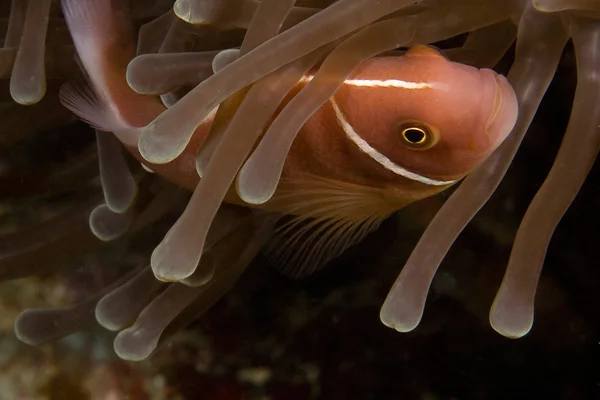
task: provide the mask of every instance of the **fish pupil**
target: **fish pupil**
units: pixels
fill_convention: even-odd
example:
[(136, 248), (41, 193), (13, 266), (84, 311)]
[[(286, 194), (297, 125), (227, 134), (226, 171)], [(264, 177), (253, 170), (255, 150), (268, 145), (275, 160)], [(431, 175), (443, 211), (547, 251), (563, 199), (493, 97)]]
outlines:
[(407, 142), (408, 142), (415, 145), (421, 145), (425, 142), (426, 138), (426, 135), (424, 131), (418, 128), (408, 128), (403, 131), (403, 136)]

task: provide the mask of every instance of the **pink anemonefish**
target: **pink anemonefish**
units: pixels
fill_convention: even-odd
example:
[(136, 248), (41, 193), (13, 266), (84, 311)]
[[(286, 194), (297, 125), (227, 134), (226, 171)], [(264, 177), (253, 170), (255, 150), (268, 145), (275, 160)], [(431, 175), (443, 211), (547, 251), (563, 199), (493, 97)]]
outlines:
[[(413, 202), (438, 193), (457, 182), (480, 164), (501, 144), (515, 124), (518, 110), (515, 93), (506, 79), (489, 69), (480, 69), (452, 62), (430, 47), (417, 44), (400, 57), (376, 57), (362, 62), (334, 95), (304, 124), (286, 159), (280, 185), (272, 199), (255, 207), (296, 216), (288, 226), (304, 230), (305, 251), (290, 260), (288, 271), (296, 276), (309, 273), (359, 240), (393, 212)], [(135, 93), (126, 81), (127, 66), (135, 56), (135, 43), (126, 15), (114, 9), (110, 0), (63, 0), (63, 10), (91, 88), (64, 87), (62, 99), (64, 104), (83, 119), (101, 130), (113, 132), (131, 154), (153, 171), (178, 185), (193, 190), (199, 181), (195, 161), (196, 155), (207, 137), (215, 113), (208, 116), (197, 128), (189, 144), (180, 156), (167, 164), (151, 164), (140, 155), (137, 147), (141, 130), (166, 109), (158, 98)], [(226, 199), (229, 203), (245, 204), (231, 187)], [(315, 223), (301, 224), (305, 220), (316, 221), (323, 227), (313, 235), (309, 229), (316, 227)], [(307, 77), (297, 84), (300, 88), (311, 77)]]

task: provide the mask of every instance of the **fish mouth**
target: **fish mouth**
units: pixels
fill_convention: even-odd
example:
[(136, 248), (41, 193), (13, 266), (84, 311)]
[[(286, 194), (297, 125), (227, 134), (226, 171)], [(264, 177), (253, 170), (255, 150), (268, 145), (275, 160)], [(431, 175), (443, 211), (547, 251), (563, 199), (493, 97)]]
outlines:
[(494, 95), (494, 101), (485, 127), (487, 135), (492, 141), (495, 149), (508, 135), (514, 126), (518, 115), (518, 103), (516, 95), (512, 87), (508, 81), (503, 75), (494, 75), (495, 82)]

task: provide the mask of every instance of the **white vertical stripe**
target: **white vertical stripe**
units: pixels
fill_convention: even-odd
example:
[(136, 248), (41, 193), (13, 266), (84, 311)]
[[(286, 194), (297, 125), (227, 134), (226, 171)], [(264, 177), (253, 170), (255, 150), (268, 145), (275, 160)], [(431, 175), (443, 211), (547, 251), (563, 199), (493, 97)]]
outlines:
[(456, 182), (456, 180), (446, 181), (437, 180), (422, 176), (406, 169), (396, 164), (384, 155), (380, 153), (369, 145), (366, 141), (359, 136), (349, 122), (332, 97), (330, 100), (336, 115), (337, 121), (344, 131), (346, 135), (353, 143), (357, 145), (359, 149), (385, 168), (390, 171), (405, 178), (425, 184), (435, 186), (442, 186), (452, 184)]

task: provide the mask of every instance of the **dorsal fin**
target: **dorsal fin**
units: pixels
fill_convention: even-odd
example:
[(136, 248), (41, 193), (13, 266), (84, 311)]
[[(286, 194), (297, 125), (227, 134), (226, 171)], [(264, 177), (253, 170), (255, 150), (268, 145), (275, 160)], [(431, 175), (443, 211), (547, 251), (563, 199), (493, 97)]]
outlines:
[(358, 243), (368, 234), (378, 228), (381, 222), (393, 212), (409, 204), (415, 200), (411, 195), (396, 192), (392, 195), (386, 190), (343, 182), (315, 176), (308, 176), (302, 179), (282, 180), (276, 194), (268, 203), (268, 208), (290, 215), (281, 219), (273, 237), (266, 249), (266, 253), (272, 261), (277, 269), (290, 276), (298, 278), (308, 276), (342, 253), (348, 248)]

